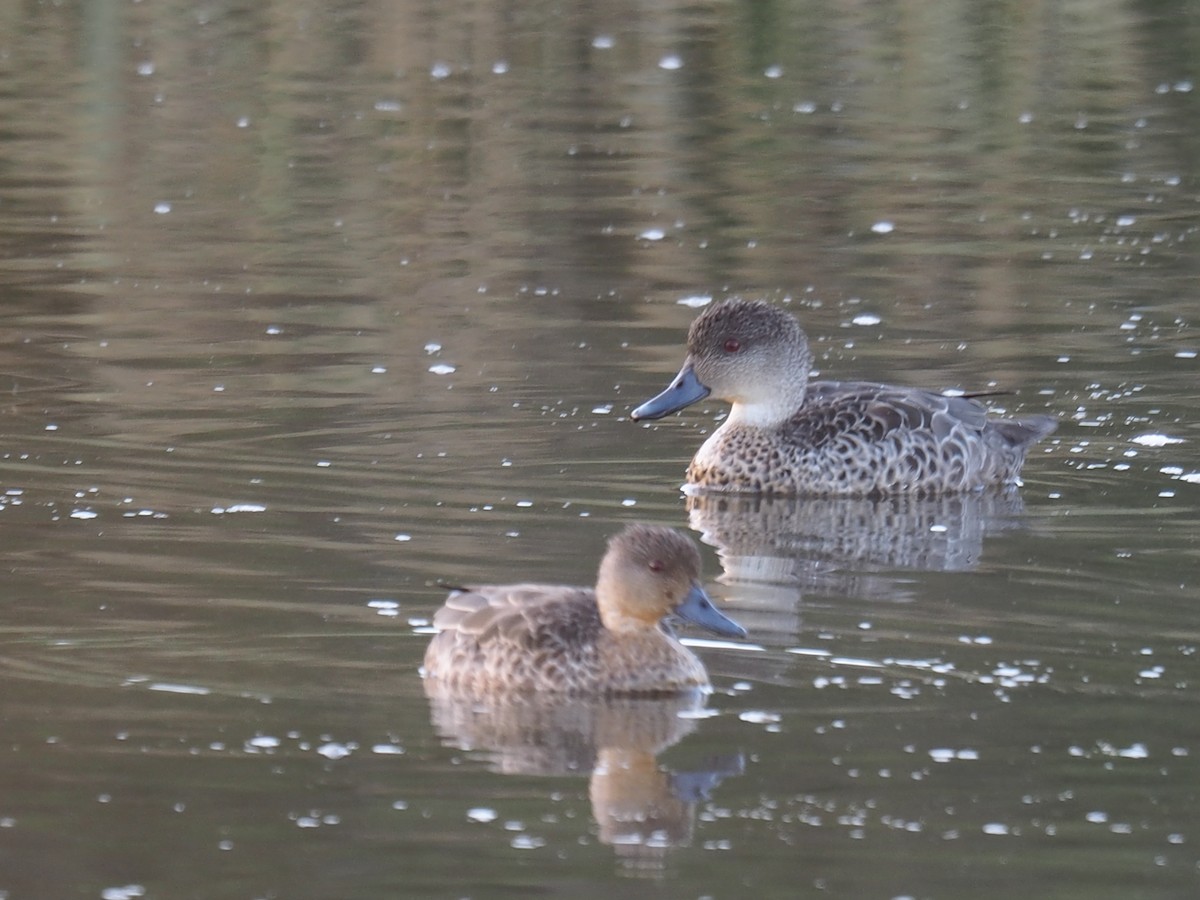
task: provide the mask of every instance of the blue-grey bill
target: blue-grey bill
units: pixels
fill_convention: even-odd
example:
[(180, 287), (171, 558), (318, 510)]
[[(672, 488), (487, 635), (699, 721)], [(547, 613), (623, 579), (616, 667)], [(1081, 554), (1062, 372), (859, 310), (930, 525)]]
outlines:
[(674, 611), (679, 618), (704, 628), (718, 635), (728, 637), (746, 637), (747, 633), (743, 627), (719, 611), (713, 604), (703, 589), (696, 583)]
[(711, 390), (699, 381), (694, 372), (691, 362), (686, 363), (666, 390), (639, 406), (630, 415), (634, 421), (659, 419), (684, 408), (708, 396)]

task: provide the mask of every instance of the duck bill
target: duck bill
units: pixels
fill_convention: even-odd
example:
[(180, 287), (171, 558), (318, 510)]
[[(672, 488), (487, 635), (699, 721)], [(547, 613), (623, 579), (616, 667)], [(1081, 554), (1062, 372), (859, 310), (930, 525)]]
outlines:
[(694, 584), (679, 606), (674, 609), (675, 615), (720, 636), (745, 638), (747, 634), (746, 630), (740, 625), (720, 612), (713, 604), (703, 589), (698, 584)]
[(684, 363), (683, 367), (667, 389), (655, 397), (639, 406), (630, 414), (634, 421), (659, 419), (684, 408), (708, 396), (711, 390), (698, 380), (690, 360)]

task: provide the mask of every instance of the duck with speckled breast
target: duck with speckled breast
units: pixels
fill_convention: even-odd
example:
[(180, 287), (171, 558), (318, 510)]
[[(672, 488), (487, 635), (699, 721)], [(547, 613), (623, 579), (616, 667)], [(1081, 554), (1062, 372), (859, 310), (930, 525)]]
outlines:
[(426, 650), (424, 669), (426, 692), (437, 696), (509, 697), (520, 696), (661, 696), (710, 688), (707, 673), (700, 659), (679, 641), (664, 619), (674, 616), (726, 637), (746, 637), (746, 630), (716, 609), (700, 584), (701, 556), (693, 540), (667, 527), (635, 524), (613, 537), (601, 562), (595, 588), (540, 584), (488, 585), (455, 589), (436, 613), (432, 624), (438, 631)]
[(790, 495), (875, 496), (902, 493), (951, 493), (1020, 483), (1019, 473), (1030, 447), (1057, 427), (1053, 416), (1034, 416), (1018, 419), (988, 418), (986, 407), (971, 396), (948, 396), (921, 389), (864, 382), (808, 381), (813, 360), (804, 331), (792, 315), (763, 301), (731, 299), (709, 307), (690, 325), (685, 363), (667, 390), (633, 410), (634, 421), (657, 420), (711, 395), (733, 404), (728, 417), (695, 454), (687, 471), (687, 483), (702, 490)]

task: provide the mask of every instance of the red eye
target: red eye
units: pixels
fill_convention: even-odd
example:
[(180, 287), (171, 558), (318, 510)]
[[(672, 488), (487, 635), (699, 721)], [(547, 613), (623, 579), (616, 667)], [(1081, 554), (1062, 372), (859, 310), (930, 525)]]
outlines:
[(724, 350), (728, 353), (737, 353), (740, 349), (740, 341), (735, 338), (728, 338), (724, 344)]
[(657, 573), (663, 571), (664, 567), (664, 563), (660, 560), (654, 560), (649, 563), (649, 569), (652, 571)]

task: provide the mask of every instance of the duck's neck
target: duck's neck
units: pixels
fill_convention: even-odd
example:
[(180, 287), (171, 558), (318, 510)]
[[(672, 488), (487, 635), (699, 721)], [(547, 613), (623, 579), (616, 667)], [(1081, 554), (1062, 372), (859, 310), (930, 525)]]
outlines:
[(788, 391), (779, 396), (737, 400), (733, 402), (730, 412), (724, 425), (769, 429), (776, 428), (791, 418), (804, 402), (805, 390), (803, 384), (798, 391)]
[(601, 604), (600, 609), (601, 620), (604, 626), (608, 631), (625, 635), (646, 634), (655, 630), (658, 622), (645, 619), (623, 612), (613, 607)]

